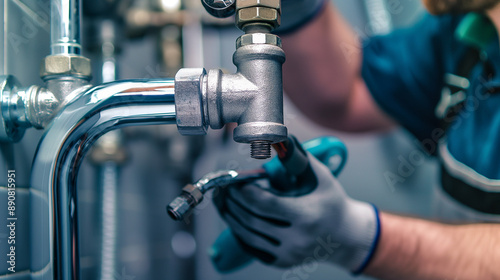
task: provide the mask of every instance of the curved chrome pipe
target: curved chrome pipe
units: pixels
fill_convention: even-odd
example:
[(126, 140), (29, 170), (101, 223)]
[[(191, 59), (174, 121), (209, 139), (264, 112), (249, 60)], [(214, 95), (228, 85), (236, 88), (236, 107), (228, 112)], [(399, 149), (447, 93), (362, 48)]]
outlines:
[(31, 269), (32, 279), (79, 279), (78, 224), (78, 216), (76, 179), (81, 162), (94, 141), (107, 132), (124, 126), (158, 124), (175, 124), (176, 118), (174, 99), (174, 80), (132, 80), (109, 83), (88, 89), (64, 107), (48, 128), (39, 145), (33, 163), (30, 198), (31, 208)]

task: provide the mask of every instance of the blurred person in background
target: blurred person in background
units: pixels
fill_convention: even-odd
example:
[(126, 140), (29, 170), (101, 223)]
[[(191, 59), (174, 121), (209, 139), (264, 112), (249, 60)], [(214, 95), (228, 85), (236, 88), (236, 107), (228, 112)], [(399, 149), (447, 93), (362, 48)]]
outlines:
[[(382, 279), (500, 279), (500, 196), (500, 52), (498, 32), (500, 28), (500, 0), (422, 0), (430, 13), (414, 26), (385, 35), (369, 38), (362, 42), (329, 0), (282, 0), (283, 25), (279, 31), (287, 57), (284, 67), (284, 84), (286, 93), (301, 111), (318, 124), (340, 131), (353, 132), (382, 131), (399, 124), (415, 136), (429, 153), (439, 157), (442, 166), (436, 215), (440, 223), (379, 212), (375, 206), (349, 198), (328, 168), (309, 155), (318, 183), (313, 192), (297, 197), (287, 197), (271, 192), (266, 182), (229, 188), (216, 201), (219, 211), (237, 237), (252, 253), (265, 262), (280, 267), (289, 267), (300, 264), (309, 258), (332, 263), (358, 274), (362, 273)], [(283, 279), (300, 279), (285, 273)]]

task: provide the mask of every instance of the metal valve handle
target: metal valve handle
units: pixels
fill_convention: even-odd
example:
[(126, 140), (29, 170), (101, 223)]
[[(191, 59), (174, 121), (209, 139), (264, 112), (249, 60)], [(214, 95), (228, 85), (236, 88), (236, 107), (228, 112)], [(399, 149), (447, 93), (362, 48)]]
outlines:
[(202, 4), (208, 13), (215, 17), (220, 18), (225, 18), (230, 16), (234, 14), (236, 9), (236, 0), (202, 0)]

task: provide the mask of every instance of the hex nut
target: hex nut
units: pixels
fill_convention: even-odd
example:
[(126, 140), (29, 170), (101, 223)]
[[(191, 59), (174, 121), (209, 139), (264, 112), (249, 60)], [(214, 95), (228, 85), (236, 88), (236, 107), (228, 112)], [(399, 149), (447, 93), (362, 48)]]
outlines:
[(191, 196), (194, 200), (196, 204), (199, 204), (203, 199), (203, 193), (198, 188), (191, 184), (187, 184), (182, 190)]
[(253, 7), (266, 7), (278, 10), (279, 11), (281, 7), (280, 6), (280, 0), (240, 0), (236, 1), (236, 10)]
[(276, 46), (281, 47), (281, 38), (276, 35), (267, 33), (254, 33), (250, 34), (245, 34), (239, 37), (236, 41), (236, 47), (237, 49), (244, 46), (255, 44), (267, 44)]
[(203, 78), (206, 74), (205, 68), (183, 68), (178, 71), (175, 77), (175, 100), (176, 116), (178, 131), (183, 135), (205, 135), (208, 127), (205, 121), (203, 102), (203, 95), (201, 87)]
[(188, 218), (192, 210), (192, 200), (190, 197), (185, 195), (182, 195), (174, 199), (167, 207), (167, 212), (171, 218), (177, 221), (184, 220)]
[(236, 24), (239, 29), (243, 29), (246, 24), (256, 23), (265, 24), (269, 24), (274, 30), (279, 26), (281, 22), (281, 18), (280, 14), (277, 9), (272, 8), (262, 7), (249, 7), (251, 8), (246, 8), (238, 10), (236, 14)]
[(43, 77), (55, 75), (71, 75), (87, 77), (91, 77), (91, 64), (89, 59), (85, 57), (77, 55), (69, 55), (64, 54), (60, 55), (52, 55), (48, 56), (43, 60), (41, 65), (40, 76)]

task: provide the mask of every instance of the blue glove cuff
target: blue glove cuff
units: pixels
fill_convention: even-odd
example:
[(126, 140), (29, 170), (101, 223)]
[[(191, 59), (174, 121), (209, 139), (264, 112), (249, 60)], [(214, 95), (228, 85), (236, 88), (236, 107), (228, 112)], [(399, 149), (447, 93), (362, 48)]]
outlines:
[(373, 207), (375, 211), (377, 226), (375, 237), (371, 248), (370, 251), (360, 267), (356, 270), (352, 272), (354, 276), (358, 276), (361, 275), (370, 263), (377, 249), (380, 238), (381, 232), (381, 228), (380, 215), (378, 210), (376, 206), (372, 204)]

